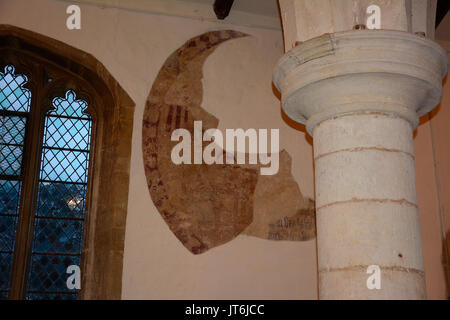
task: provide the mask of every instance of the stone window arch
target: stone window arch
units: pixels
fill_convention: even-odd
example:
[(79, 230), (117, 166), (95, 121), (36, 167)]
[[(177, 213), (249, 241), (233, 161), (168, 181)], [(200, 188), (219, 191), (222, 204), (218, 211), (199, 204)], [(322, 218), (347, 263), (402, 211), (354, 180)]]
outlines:
[[(52, 101), (55, 97), (72, 99), (76, 97), (88, 105), (87, 110), (92, 119), (91, 151), (89, 161), (89, 176), (87, 180), (87, 202), (81, 261), (81, 289), (78, 295), (79, 299), (121, 299), (123, 251), (127, 208), (134, 106), (133, 101), (101, 63), (91, 55), (61, 42), (36, 33), (9, 25), (0, 25), (0, 68), (13, 65), (15, 74), (27, 75), (27, 82), (22, 85), (35, 97), (30, 104), (39, 103), (35, 108), (43, 110), (32, 119), (28, 119), (27, 130), (42, 136), (46, 111), (52, 106)], [(27, 235), (16, 240), (14, 251), (15, 255), (18, 250), (24, 253), (14, 258), (14, 267), (12, 271), (9, 297), (15, 299), (25, 298), (27, 282), (26, 276), (31, 252), (29, 242), (33, 224), (32, 217), (22, 218), (18, 228), (22, 228), (20, 235)], [(26, 162), (30, 167), (25, 172), (32, 174), (23, 187), (29, 189), (24, 195), (30, 195), (28, 199), (21, 199), (21, 210), (33, 211), (33, 194), (37, 192), (39, 170), (36, 165), (40, 160), (42, 146), (26, 142), (25, 151)]]

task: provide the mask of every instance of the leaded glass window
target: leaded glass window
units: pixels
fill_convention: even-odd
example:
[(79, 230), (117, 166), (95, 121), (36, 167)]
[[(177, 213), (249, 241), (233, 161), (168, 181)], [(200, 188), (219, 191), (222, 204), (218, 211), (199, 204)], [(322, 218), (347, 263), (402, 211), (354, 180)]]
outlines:
[(28, 286), (27, 299), (51, 299), (55, 298), (66, 299), (76, 298), (76, 292), (67, 288), (67, 268), (71, 265), (80, 265), (86, 196), (91, 130), (91, 120), (88, 114), (83, 113), (87, 106), (85, 101), (76, 99), (75, 91), (69, 90), (64, 98), (53, 98), (54, 109), (49, 111), (46, 116), (39, 184), (39, 188), (34, 227), (34, 232)]
[(31, 91), (23, 87), (27, 81), (27, 76), (20, 74), (15, 74), (15, 68), (11, 64), (4, 67), (4, 72), (0, 72), (0, 119), (1, 123), (0, 134), (0, 299), (7, 298), (9, 292), (17, 225), (20, 208), (21, 189), (23, 176), (22, 171), (22, 161), (24, 148), (26, 125), (31, 102)]
[[(92, 128), (92, 118), (86, 111), (89, 102), (78, 97), (76, 90), (66, 89), (58, 95), (45, 97), (33, 103), (32, 90), (25, 87), (28, 81), (28, 75), (16, 73), (14, 64), (7, 64), (0, 74), (0, 117), (1, 123), (0, 142), (0, 300), (11, 297), (11, 291), (15, 290), (13, 296), (29, 299), (77, 299), (78, 289), (69, 289), (67, 282), (68, 277), (67, 268), (72, 265), (81, 266), (84, 227), (87, 203), (88, 177)], [(35, 85), (39, 88), (50, 88), (53, 78), (48, 77)], [(49, 106), (45, 106), (45, 101), (52, 101)], [(36, 150), (36, 155), (31, 154), (29, 150)]]

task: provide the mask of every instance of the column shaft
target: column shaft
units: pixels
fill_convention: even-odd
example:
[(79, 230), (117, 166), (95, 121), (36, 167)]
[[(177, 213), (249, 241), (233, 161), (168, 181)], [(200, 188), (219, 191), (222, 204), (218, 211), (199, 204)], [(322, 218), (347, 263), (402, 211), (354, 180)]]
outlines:
[[(416, 192), (412, 126), (409, 122), (401, 118), (379, 113), (360, 113), (327, 120), (315, 127), (313, 135), (314, 143), (319, 280), (320, 286), (319, 291), (321, 299), (425, 299), (425, 283)], [(377, 265), (381, 270), (381, 289), (369, 289), (366, 283), (371, 274), (366, 274), (369, 265)]]

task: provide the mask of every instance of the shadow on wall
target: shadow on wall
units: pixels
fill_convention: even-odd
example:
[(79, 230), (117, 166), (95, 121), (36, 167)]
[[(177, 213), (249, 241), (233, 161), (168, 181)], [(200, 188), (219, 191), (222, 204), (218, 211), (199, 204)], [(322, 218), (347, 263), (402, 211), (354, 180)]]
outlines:
[[(307, 133), (305, 125), (297, 122), (293, 120), (286, 114), (282, 108), (281, 103), (280, 104), (280, 113), (281, 117), (283, 120), (287, 125), (295, 130), (305, 133), (305, 138), (310, 145), (312, 146), (313, 144), (313, 140), (311, 136)], [(281, 101), (282, 97), (281, 98), (281, 94), (275, 86), (273, 82), (272, 85), (272, 90), (273, 94), (277, 97), (277, 99)]]
[[(442, 101), (441, 102), (435, 109), (433, 109), (430, 113), (430, 120), (434, 119), (435, 116), (439, 113), (441, 109)], [(448, 73), (445, 78), (443, 80), (443, 86), (444, 88), (448, 80)]]
[[(441, 109), (442, 101), (439, 105), (430, 112), (420, 117), (419, 126), (423, 125), (423, 124), (428, 122), (435, 118), (438, 113), (439, 113)], [(444, 87), (448, 79), (448, 73), (445, 78), (443, 80), (443, 87)], [(417, 135), (417, 129), (416, 129), (413, 134), (413, 138), (415, 139)]]

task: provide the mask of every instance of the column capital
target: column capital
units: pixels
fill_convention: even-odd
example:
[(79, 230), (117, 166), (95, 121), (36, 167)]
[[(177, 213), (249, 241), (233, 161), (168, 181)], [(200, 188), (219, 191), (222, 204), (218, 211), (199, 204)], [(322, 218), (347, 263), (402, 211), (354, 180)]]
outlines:
[(283, 110), (293, 120), (307, 125), (308, 132), (312, 135), (315, 126), (324, 120), (349, 114), (362, 113), (381, 113), (403, 118), (409, 121), (414, 129), (418, 126), (418, 118), (430, 111), (439, 104), (442, 94), (442, 80), (448, 70), (448, 57), (446, 51), (433, 41), (407, 32), (382, 30), (363, 30), (359, 31), (349, 31), (323, 35), (304, 42), (287, 52), (280, 60), (274, 72), (273, 81), (281, 93)]

